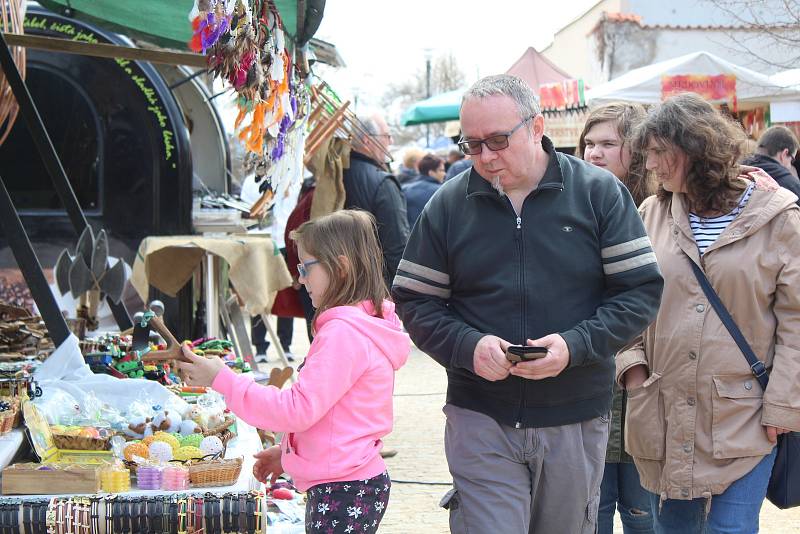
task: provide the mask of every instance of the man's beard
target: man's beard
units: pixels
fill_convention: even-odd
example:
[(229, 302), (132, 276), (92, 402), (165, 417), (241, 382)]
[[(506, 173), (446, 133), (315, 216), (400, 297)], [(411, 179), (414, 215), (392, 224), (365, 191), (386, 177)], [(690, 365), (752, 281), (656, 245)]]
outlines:
[(506, 194), (500, 181), (500, 177), (496, 175), (493, 179), (492, 183), (492, 187), (496, 190), (501, 197), (506, 196)]

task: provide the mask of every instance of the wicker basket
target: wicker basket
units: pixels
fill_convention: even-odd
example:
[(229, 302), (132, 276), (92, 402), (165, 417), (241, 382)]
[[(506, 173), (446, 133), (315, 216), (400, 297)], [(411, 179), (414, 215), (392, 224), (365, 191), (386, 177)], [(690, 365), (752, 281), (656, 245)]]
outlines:
[(237, 481), (242, 469), (243, 458), (239, 458), (197, 461), (188, 463), (189, 471), (190, 487), (216, 487), (233, 485)]
[[(22, 411), (20, 408), (20, 398), (18, 397), (0, 396), (0, 401), (6, 402), (11, 406), (10, 410), (4, 412), (0, 412), (0, 417), (3, 421), (0, 425), (0, 435), (7, 433), (12, 428), (16, 428), (20, 426), (22, 419)], [(6, 428), (9, 423), (6, 419), (10, 417), (10, 428)]]
[(219, 437), (224, 440), (221, 435), (230, 428), (236, 421), (235, 415), (228, 414), (225, 418), (223, 422), (218, 425), (214, 427), (209, 427), (203, 430), (203, 435), (206, 437), (214, 435), (220, 436)]
[(5, 412), (0, 413), (0, 435), (4, 435), (11, 431), (14, 426), (14, 422), (16, 417), (16, 413), (20, 410), (17, 408), (12, 407), (11, 409)]
[(109, 448), (110, 437), (102, 438), (97, 438), (82, 436), (57, 434), (53, 434), (53, 442), (58, 449), (79, 450), (90, 450), (103, 451)]

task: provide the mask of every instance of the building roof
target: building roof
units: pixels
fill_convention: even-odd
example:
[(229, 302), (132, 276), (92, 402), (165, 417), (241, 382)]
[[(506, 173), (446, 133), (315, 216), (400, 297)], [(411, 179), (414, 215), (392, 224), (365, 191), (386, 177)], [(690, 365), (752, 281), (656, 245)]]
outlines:
[[(643, 28), (650, 29), (689, 30), (754, 30), (758, 28), (745, 25), (715, 24), (650, 24), (646, 23), (642, 16), (633, 13), (615, 12), (604, 11), (601, 18), (597, 23), (593, 30), (603, 23), (634, 23)], [(798, 25), (786, 25), (786, 28), (796, 28)]]
[(538, 91), (540, 84), (559, 82), (572, 78), (569, 74), (565, 72), (533, 48), (529, 47), (522, 55), (505, 73), (517, 76), (525, 80), (534, 91)]

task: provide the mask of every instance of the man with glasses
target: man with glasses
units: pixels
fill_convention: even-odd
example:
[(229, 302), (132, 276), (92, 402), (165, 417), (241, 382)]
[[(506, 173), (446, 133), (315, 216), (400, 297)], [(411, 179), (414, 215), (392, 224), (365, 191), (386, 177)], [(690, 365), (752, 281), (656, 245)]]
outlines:
[[(611, 173), (556, 151), (544, 132), (544, 120), (531, 89), (519, 78), (502, 74), (481, 79), (464, 94), (461, 108), (462, 150), (472, 156), (473, 168), (445, 183), (426, 205), (409, 240), (392, 287), (402, 320), (416, 345), (446, 368), (448, 378), (445, 447), (454, 487), (441, 502), (450, 511), (451, 532), (516, 532), (594, 533), (608, 431), (615, 354), (655, 319), (664, 283), (637, 210), (626, 188)], [(513, 344), (545, 348), (531, 360), (512, 364), (506, 349)]]
[(371, 213), (376, 219), (380, 243), (383, 251), (387, 286), (391, 285), (409, 235), (409, 229), (406, 212), (406, 203), (399, 183), (394, 176), (386, 172), (386, 160), (389, 156), (388, 148), (391, 143), (392, 137), (386, 122), (380, 114), (371, 114), (358, 117), (365, 130), (353, 141), (349, 168), (344, 169), (345, 209), (362, 209)]
[(800, 181), (793, 172), (794, 168), (794, 162), (798, 148), (798, 142), (793, 132), (785, 126), (777, 125), (765, 130), (759, 139), (756, 153), (743, 161), (744, 164), (754, 166), (762, 169), (770, 175), (780, 186), (788, 189), (800, 197)]

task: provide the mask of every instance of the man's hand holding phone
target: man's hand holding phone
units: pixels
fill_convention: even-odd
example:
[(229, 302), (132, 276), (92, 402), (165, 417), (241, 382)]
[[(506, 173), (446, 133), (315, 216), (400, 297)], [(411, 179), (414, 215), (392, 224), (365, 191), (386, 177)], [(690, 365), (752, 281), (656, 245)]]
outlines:
[(474, 350), (473, 359), (473, 367), (475, 374), (489, 381), (495, 381), (505, 379), (509, 374), (509, 370), (513, 364), (505, 358), (506, 349), (510, 344), (506, 341), (496, 336), (490, 335), (486, 335), (479, 340)]
[(569, 349), (564, 339), (559, 334), (553, 334), (534, 340), (527, 340), (527, 346), (546, 350), (544, 357), (540, 357), (529, 361), (522, 361), (513, 365), (509, 372), (513, 375), (528, 379), (538, 380), (559, 375), (569, 364)]

